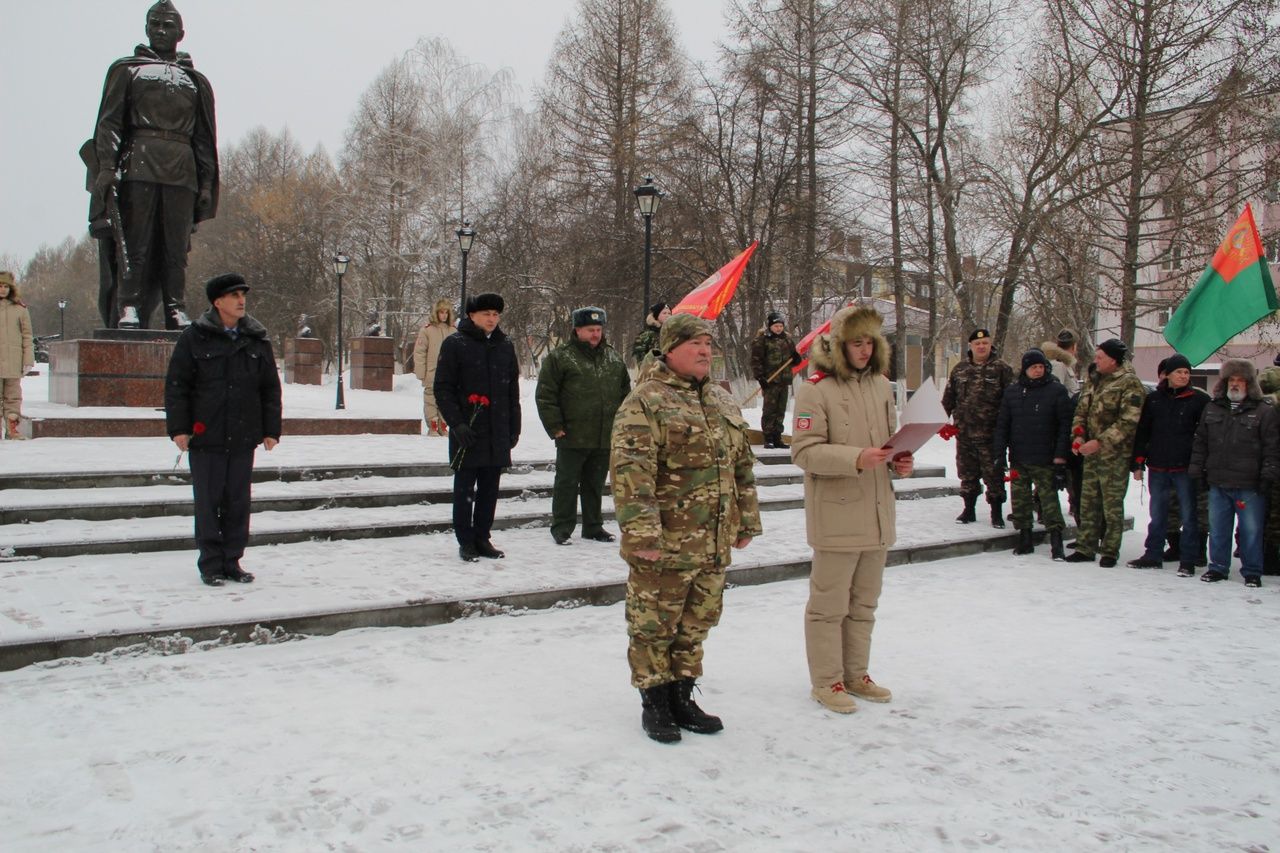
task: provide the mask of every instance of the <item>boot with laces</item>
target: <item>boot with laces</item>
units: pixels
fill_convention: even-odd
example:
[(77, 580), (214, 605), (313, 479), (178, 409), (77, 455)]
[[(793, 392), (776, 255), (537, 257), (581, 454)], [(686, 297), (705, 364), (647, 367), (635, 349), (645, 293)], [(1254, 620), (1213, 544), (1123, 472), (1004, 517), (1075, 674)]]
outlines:
[(816, 687), (811, 690), (811, 696), (819, 703), (829, 710), (839, 713), (848, 714), (857, 711), (857, 705), (847, 691), (842, 681), (838, 681), (826, 688), (820, 688)]
[(642, 705), (642, 726), (649, 738), (662, 743), (672, 743), (681, 741), (681, 733), (672, 716), (671, 707), (671, 687), (668, 683), (657, 686), (641, 689)]
[(864, 674), (861, 678), (851, 679), (846, 679), (845, 684), (847, 691), (858, 698), (871, 702), (884, 703), (890, 702), (892, 697), (891, 691), (876, 684), (869, 676)]
[(707, 714), (698, 706), (691, 695), (696, 683), (694, 678), (685, 678), (670, 684), (670, 705), (672, 717), (678, 727), (698, 734), (710, 734), (722, 731), (724, 727), (720, 717)]

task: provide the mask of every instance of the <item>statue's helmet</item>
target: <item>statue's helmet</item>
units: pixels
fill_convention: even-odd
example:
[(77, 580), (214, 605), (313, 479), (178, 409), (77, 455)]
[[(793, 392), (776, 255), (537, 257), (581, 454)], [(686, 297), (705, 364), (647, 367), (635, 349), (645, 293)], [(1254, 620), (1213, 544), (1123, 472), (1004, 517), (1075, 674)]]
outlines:
[(171, 15), (177, 19), (180, 28), (182, 25), (182, 17), (174, 5), (170, 0), (158, 0), (147, 10), (146, 19), (149, 23), (152, 14), (158, 14)]

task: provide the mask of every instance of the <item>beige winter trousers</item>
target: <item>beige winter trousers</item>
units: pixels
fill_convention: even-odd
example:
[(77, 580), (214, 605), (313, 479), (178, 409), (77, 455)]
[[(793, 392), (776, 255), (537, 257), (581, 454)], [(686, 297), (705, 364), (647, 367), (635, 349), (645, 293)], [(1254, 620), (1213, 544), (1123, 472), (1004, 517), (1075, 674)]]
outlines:
[(429, 371), (423, 381), (423, 403), (424, 419), (428, 424), (440, 418), (440, 416), (433, 390), (435, 370)]
[(3, 407), (2, 412), (5, 419), (20, 416), (22, 397), (21, 378), (7, 379), (2, 379), (3, 385)]
[(835, 682), (858, 683), (867, 672), (872, 634), (878, 602), (881, 592), (887, 549), (859, 552), (813, 551), (810, 592), (805, 612), (805, 630), (806, 650), (812, 687), (827, 688)]

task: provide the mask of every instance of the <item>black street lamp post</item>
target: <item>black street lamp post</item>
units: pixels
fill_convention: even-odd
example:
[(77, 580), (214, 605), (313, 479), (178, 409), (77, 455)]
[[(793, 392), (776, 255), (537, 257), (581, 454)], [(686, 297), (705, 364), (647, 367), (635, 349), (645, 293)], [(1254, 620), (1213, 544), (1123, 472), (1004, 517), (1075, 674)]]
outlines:
[(651, 225), (653, 216), (656, 212), (663, 194), (655, 184), (651, 176), (647, 176), (639, 187), (634, 188), (634, 192), (640, 212), (645, 222), (645, 240), (642, 313), (648, 310), (650, 303), (651, 240)]
[(59, 340), (65, 340), (65, 310), (68, 304), (67, 300), (64, 298), (60, 298), (57, 303), (60, 314), (60, 329)]
[(466, 292), (468, 256), (477, 232), (472, 227), (472, 220), (464, 220), (461, 228), (457, 229), (456, 234), (462, 256), (461, 271), (461, 289), (459, 309), (460, 314), (465, 314), (466, 308)]
[(345, 409), (343, 378), (343, 291), (342, 283), (349, 263), (349, 257), (339, 251), (333, 258), (332, 262), (334, 271), (337, 277), (337, 383), (335, 410), (341, 410)]

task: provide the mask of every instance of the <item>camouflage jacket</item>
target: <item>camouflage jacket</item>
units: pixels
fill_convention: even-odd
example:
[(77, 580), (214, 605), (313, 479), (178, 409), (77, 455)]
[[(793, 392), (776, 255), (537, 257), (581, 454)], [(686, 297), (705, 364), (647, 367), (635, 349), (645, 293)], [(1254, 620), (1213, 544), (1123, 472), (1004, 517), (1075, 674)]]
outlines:
[(637, 380), (637, 384), (620, 406), (614, 424), (611, 451), (611, 479), (617, 520), (622, 532), (620, 554), (632, 562), (636, 551), (661, 550), (660, 567), (675, 569), (722, 567), (730, 565), (732, 545), (743, 536), (760, 536), (762, 530), (753, 473), (754, 456), (747, 441), (747, 425), (729, 394), (710, 381), (693, 381), (677, 375), (660, 359), (653, 359)]
[(942, 401), (945, 410), (961, 433), (961, 439), (975, 435), (989, 437), (993, 434), (1004, 391), (1013, 381), (1013, 372), (1011, 367), (992, 354), (984, 364), (974, 364), (970, 357), (959, 363), (951, 372)]
[(637, 336), (632, 346), (632, 354), (638, 364), (644, 363), (647, 357), (658, 347), (659, 335), (659, 327), (647, 325)]
[(1072, 441), (1085, 442), (1096, 439), (1101, 443), (1101, 453), (1104, 458), (1129, 461), (1147, 391), (1129, 364), (1122, 364), (1111, 374), (1102, 375), (1091, 367), (1088, 379), (1084, 383), (1077, 405), (1072, 426)]
[(789, 369), (782, 369), (784, 365), (794, 366), (799, 363), (800, 359), (793, 342), (786, 333), (775, 335), (767, 330), (762, 330), (757, 332), (752, 341), (750, 359), (752, 374), (758, 383), (790, 387), (793, 380), (793, 375)]

